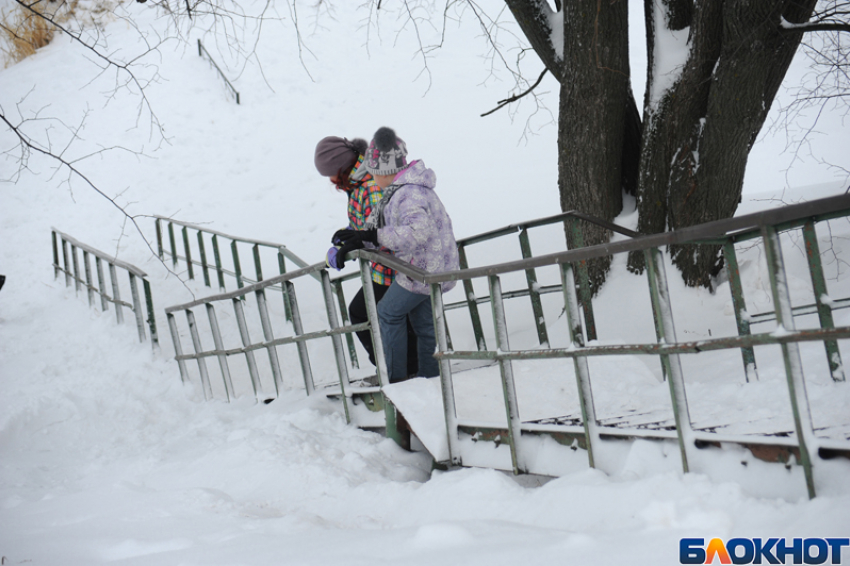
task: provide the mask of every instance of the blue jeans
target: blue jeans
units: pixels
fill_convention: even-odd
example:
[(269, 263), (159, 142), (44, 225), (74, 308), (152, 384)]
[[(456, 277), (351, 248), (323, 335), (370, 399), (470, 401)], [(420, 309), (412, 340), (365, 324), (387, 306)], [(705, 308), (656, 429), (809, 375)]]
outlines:
[(389, 375), (389, 382), (394, 383), (406, 380), (409, 376), (407, 372), (408, 319), (416, 335), (419, 367), (417, 377), (433, 377), (439, 375), (439, 366), (433, 355), (435, 351), (436, 343), (430, 296), (409, 292), (394, 281), (377, 306), (381, 333)]

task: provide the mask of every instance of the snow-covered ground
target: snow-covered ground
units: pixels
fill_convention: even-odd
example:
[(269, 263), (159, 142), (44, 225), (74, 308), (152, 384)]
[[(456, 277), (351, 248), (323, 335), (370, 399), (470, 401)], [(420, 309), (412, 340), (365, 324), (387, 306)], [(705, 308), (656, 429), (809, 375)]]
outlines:
[[(8, 277), (0, 299), (0, 550), (4, 564), (429, 564), (677, 564), (681, 537), (847, 537), (850, 529), (850, 461), (839, 459), (819, 463), (820, 497), (808, 501), (800, 468), (766, 464), (731, 448), (697, 463), (697, 472), (683, 476), (673, 448), (640, 441), (613, 452), (605, 471), (590, 470), (576, 458), (566, 475), (544, 484), (481, 468), (432, 473), (427, 455), (407, 452), (377, 435), (347, 426), (338, 406), (320, 397), (306, 398), (296, 381), (271, 405), (256, 405), (248, 393), (233, 403), (204, 402), (197, 384), (181, 385), (161, 310), (209, 292), (197, 281), (182, 284), (156, 260), (138, 232), (108, 200), (34, 152), (21, 171), (14, 151), (0, 160), (0, 177), (17, 181), (0, 185), (0, 272)], [(262, 40), (242, 71), (226, 43), (198, 27), (142, 60), (139, 76), (153, 78), (143, 104), (134, 88), (114, 90), (127, 77), (113, 69), (99, 75), (94, 56), (62, 37), (27, 60), (0, 72), (0, 105), (6, 118), (57, 151), (134, 216), (147, 241), (154, 241), (153, 214), (169, 215), (227, 233), (285, 244), (310, 263), (322, 259), (331, 232), (344, 223), (345, 199), (316, 174), (311, 160), (315, 143), (325, 135), (368, 136), (380, 125), (390, 125), (439, 176), (438, 188), (460, 237), (558, 211), (555, 125), (527, 99), (513, 117), (507, 110), (481, 119), (514, 85), (506, 71), (490, 76), (487, 45), (468, 10), (459, 24), (450, 18), (443, 48), (430, 54), (424, 74), (413, 28), (396, 35), (399, 24), (393, 5), (380, 14), (380, 28), (364, 28), (365, 14), (352, 4), (317, 14), (299, 2), (303, 67), (288, 5), (277, 2), (278, 21), (264, 24)], [(150, 273), (160, 326), (161, 352), (137, 342), (133, 324), (117, 326), (111, 312), (100, 314), (53, 275), (48, 237), (51, 225)], [(809, 138), (812, 155), (785, 152), (786, 130), (766, 131), (752, 153), (741, 213), (844, 191), (848, 182), (818, 160), (845, 165), (850, 136), (839, 115), (820, 123), (825, 134)], [(758, 351), (762, 379), (756, 388), (742, 389), (739, 354), (685, 360), (696, 422), (710, 422), (733, 405), (781, 427), (789, 414), (771, 408), (780, 399), (771, 386), (783, 379), (779, 357)], [(645, 279), (626, 273), (621, 259), (598, 302), (600, 341), (627, 342), (652, 333)], [(735, 333), (727, 282), (714, 293), (686, 289), (670, 270), (680, 339)], [(593, 366), (601, 408), (615, 414), (641, 390), (663, 401), (657, 367), (632, 358), (616, 368), (622, 377)], [(847, 392), (824, 378), (822, 349), (816, 344), (804, 352), (811, 397), (826, 418), (850, 413)], [(834, 254), (826, 265), (831, 295), (849, 295), (845, 222), (832, 224)], [(752, 311), (771, 310), (759, 249), (740, 252)], [(122, 55), (140, 50), (139, 31), (118, 17), (107, 25), (108, 50)], [(525, 306), (508, 311), (513, 347), (533, 347), (536, 336)], [(195, 46), (199, 37), (233, 80), (243, 103), (237, 107)], [(795, 296), (805, 303), (808, 291), (802, 255), (791, 241), (786, 248)], [(123, 5), (144, 30), (164, 30), (168, 20), (136, 2)], [(553, 345), (563, 345), (564, 328), (555, 295), (544, 299)], [(508, 248), (484, 247), (471, 260), (477, 264), (501, 260)], [(641, 40), (633, 37), (635, 92), (642, 93)], [(547, 77), (541, 99), (556, 113), (558, 86)], [(313, 356), (320, 379), (334, 380), (332, 360)], [(519, 365), (516, 373), (555, 379), (542, 365)], [(559, 246), (557, 237), (532, 239), (535, 253)], [(452, 336), (459, 347), (470, 347), (459, 318)], [(150, 126), (150, 108), (166, 133), (164, 140)], [(422, 24), (418, 31), (430, 43), (439, 33)], [(4, 130), (2, 148), (13, 147), (14, 137)], [(619, 222), (634, 224), (628, 204)], [(521, 401), (541, 392), (520, 389)], [(80, 127), (73, 145), (67, 128)], [(795, 66), (790, 83), (806, 70)], [(539, 73), (529, 57), (529, 77)], [(831, 241), (821, 230), (822, 250)], [(641, 2), (632, 2), (637, 22)]]

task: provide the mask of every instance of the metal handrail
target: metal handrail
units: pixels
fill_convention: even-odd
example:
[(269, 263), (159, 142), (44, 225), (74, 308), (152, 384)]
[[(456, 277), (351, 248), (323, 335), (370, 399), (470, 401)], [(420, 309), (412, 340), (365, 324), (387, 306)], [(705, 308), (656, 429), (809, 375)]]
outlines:
[(234, 96), (237, 104), (240, 104), (240, 93), (235, 88), (216, 63), (203, 45), (200, 39), (198, 39), (198, 46), (199, 56), (203, 58), (204, 54), (206, 57), (217, 71), (219, 75), (224, 81), (227, 87)]
[[(514, 473), (528, 470), (523, 451), (522, 433), (531, 429), (519, 420), (518, 401), (513, 381), (512, 360), (524, 359), (570, 358), (574, 361), (583, 425), (582, 437), (588, 452), (589, 465), (594, 466), (594, 451), (603, 436), (630, 436), (633, 432), (599, 424), (595, 415), (587, 358), (591, 356), (633, 354), (658, 355), (669, 381), (676, 436), (681, 454), (683, 469), (687, 473), (697, 443), (718, 437), (692, 428), (680, 355), (704, 351), (744, 348), (765, 344), (779, 344), (782, 349), (796, 435), (788, 444), (796, 450), (803, 468), (810, 497), (816, 496), (811, 454), (820, 444), (813, 427), (798, 344), (805, 341), (822, 341), (826, 344), (850, 336), (850, 327), (833, 328), (823, 323), (820, 329), (796, 331), (778, 230), (813, 226), (814, 221), (850, 215), (850, 194), (833, 197), (713, 222), (666, 233), (638, 237), (630, 240), (603, 244), (493, 265), (427, 274), (381, 252), (360, 250), (351, 255), (381, 263), (431, 287), (431, 296), (436, 328), (442, 390), (451, 462), (462, 465), (457, 435), (463, 423), (458, 422), (450, 361), (460, 359), (489, 359), (499, 361), (508, 425), (489, 429), (509, 443)], [(698, 244), (707, 242), (729, 242), (731, 238), (758, 232), (765, 247), (777, 322), (784, 332), (751, 335), (748, 331), (737, 337), (678, 343), (673, 322), (671, 301), (660, 248), (673, 244)], [(586, 345), (579, 316), (575, 277), (576, 266), (587, 260), (628, 252), (644, 252), (658, 340), (655, 344), (603, 345)], [(571, 347), (567, 348), (524, 351), (511, 350), (507, 345), (500, 275), (539, 267), (556, 265), (560, 267)], [(449, 348), (441, 283), (449, 281), (468, 281), (480, 277), (488, 278), (499, 351), (459, 351)], [(850, 442), (831, 441), (829, 445), (850, 451)], [(813, 284), (816, 288), (823, 272), (812, 269)], [(565, 427), (562, 434), (575, 436), (577, 427)], [(814, 230), (804, 234), (809, 251)], [(488, 233), (493, 236), (505, 233), (503, 229)], [(757, 443), (759, 436), (746, 437), (752, 443)], [(555, 431), (559, 425), (546, 425)]]
[[(64, 273), (67, 288), (73, 280), (77, 294), (84, 285), (87, 292), (89, 305), (94, 306), (95, 296), (100, 296), (102, 312), (108, 310), (109, 302), (114, 305), (118, 324), (123, 323), (123, 307), (129, 308), (134, 314), (140, 342), (146, 341), (145, 325), (146, 321), (150, 331), (152, 347), (158, 347), (158, 337), (150, 283), (145, 272), (137, 267), (86, 244), (55, 228), (51, 228), (53, 255), (54, 277), (58, 278), (60, 273)], [(132, 304), (121, 299), (119, 282), (116, 267), (128, 272)], [(137, 285), (136, 279), (142, 279), (147, 316), (145, 321)], [(111, 294), (106, 286), (103, 263), (107, 263), (110, 278)], [(81, 250), (83, 257), (83, 280), (79, 263), (77, 249)], [(91, 266), (90, 255), (95, 258), (96, 283), (93, 277)], [(60, 258), (65, 263), (60, 265)]]

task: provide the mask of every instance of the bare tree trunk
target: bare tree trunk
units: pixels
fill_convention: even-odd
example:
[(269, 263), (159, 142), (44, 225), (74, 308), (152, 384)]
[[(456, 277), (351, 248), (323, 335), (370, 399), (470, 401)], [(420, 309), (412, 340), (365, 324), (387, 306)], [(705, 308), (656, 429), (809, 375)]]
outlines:
[[(561, 83), (559, 114), (559, 184), (562, 210), (578, 210), (610, 220), (622, 210), (622, 172), (626, 117), (631, 94), (628, 52), (628, 0), (605, 1), (595, 0), (571, 0), (563, 4), (565, 28), (564, 37), (563, 79)], [(595, 293), (604, 281), (611, 262), (609, 257), (590, 264), (591, 285)], [(610, 236), (609, 231), (585, 224), (584, 245), (593, 245), (607, 242)]]

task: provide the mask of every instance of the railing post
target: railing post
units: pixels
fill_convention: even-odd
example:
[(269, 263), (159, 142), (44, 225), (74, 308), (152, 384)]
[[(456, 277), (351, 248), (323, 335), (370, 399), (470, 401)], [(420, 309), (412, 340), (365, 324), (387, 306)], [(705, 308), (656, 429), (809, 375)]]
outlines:
[[(332, 282), (334, 293), (336, 295), (340, 311), (343, 326), (349, 325), (350, 321), (341, 280), (337, 280)], [(359, 369), (359, 363), (356, 350), (353, 333), (346, 333), (346, 341), (352, 366)]]
[(258, 282), (263, 280), (261, 261), (259, 249), (259, 244), (254, 244), (252, 249), (255, 268), (256, 277)]
[(145, 334), (143, 316), (141, 307), (141, 303), (136, 280), (136, 276), (132, 273), (128, 271), (133, 305), (133, 311), (135, 315), (137, 328), (139, 334), (140, 342), (144, 342), (146, 337)]
[[(828, 329), (834, 328), (832, 310), (829, 304), (823, 300), (828, 296), (825, 276), (824, 276), (815, 226), (813, 221), (809, 220), (804, 225), (803, 232), (808, 262), (818, 313), (821, 328)], [(832, 378), (836, 382), (845, 381), (845, 375), (837, 341), (833, 340), (825, 340), (824, 344), (827, 360)]]
[(53, 255), (54, 273), (54, 279), (58, 278), (60, 272), (59, 253), (58, 249), (57, 236), (56, 232), (52, 229), (51, 234)]
[[(376, 371), (381, 388), (389, 384), (389, 374), (387, 369), (384, 349), (377, 310), (377, 304), (372, 283), (370, 261), (359, 258), (361, 279), (367, 313), (370, 324), (376, 365)], [(395, 407), (387, 397), (383, 395), (386, 421), (386, 436), (403, 445), (403, 440), (397, 428), (397, 415)]]
[(175, 351), (175, 357), (177, 361), (181, 378), (181, 382), (185, 384), (189, 378), (184, 358), (182, 358), (183, 354), (182, 346), (180, 340), (176, 320), (172, 313), (167, 313), (167, 320), (171, 334)]
[[(463, 287), (470, 316), (474, 335), (476, 341), (476, 345), (479, 351), (486, 351), (487, 349), (482, 326), (473, 284), (472, 279), (463, 279)], [(462, 244), (458, 246), (459, 260), (459, 269), (468, 269), (469, 266), (465, 250), (465, 245)]]
[[(285, 320), (292, 322), (292, 314), (288, 296), (286, 286), (282, 284), (282, 292), (285, 315)], [(278, 255), (279, 271), (281, 275), (286, 274), (286, 268), (285, 255), (280, 247), (278, 250)]]
[[(510, 359), (499, 359), (504, 400), (506, 412), (508, 436), (511, 454), (513, 473), (518, 474), (526, 472), (526, 465), (521, 447), (521, 424), (518, 403), (512, 369), (512, 363)], [(510, 350), (500, 279), (495, 274), (488, 277), (497, 348), (501, 352), (509, 352)]]
[[(449, 453), (449, 461), (454, 465), (462, 465), (458, 436), (458, 422), (450, 360), (441, 358), (439, 363), (440, 371), (440, 378)], [(449, 348), (447, 340), (445, 314), (441, 285), (437, 283), (431, 285), (430, 290), (435, 329), (435, 334), (437, 341), (437, 348), (440, 353), (448, 352)]]
[(86, 286), (88, 302), (90, 307), (94, 305), (94, 290), (90, 259), (87, 251), (83, 250), (83, 261), (86, 280)]
[(178, 257), (176, 245), (176, 241), (174, 233), (173, 222), (169, 221), (168, 225), (169, 239), (172, 258), (172, 262), (175, 269), (178, 265)]
[(63, 236), (61, 240), (62, 251), (64, 263), (64, 268), (66, 287), (69, 287), (71, 284), (71, 263), (69, 257), (68, 243)]
[(81, 282), (79, 264), (77, 251), (75, 246), (71, 243), (70, 248), (72, 257), (73, 265), (75, 288), (75, 294), (79, 293), (81, 286)]
[[(729, 279), (735, 317), (739, 336), (747, 336), (751, 334), (742, 284), (740, 274), (740, 270), (735, 249), (735, 245), (733, 239), (728, 239), (724, 245), (724, 258), (726, 262), (726, 268)], [(741, 349), (746, 381), (758, 380), (758, 374), (754, 351), (753, 347), (742, 347)]]
[(205, 401), (214, 398), (204, 357), (200, 355), (203, 351), (194, 315), (192, 309), (186, 309), (186, 314), (194, 349), (197, 356), (196, 360), (198, 365), (203, 392)]
[[(669, 378), (668, 381), (683, 469), (685, 473), (689, 473), (689, 454), (695, 445), (686, 394), (681, 362), (678, 354), (660, 354), (662, 364)], [(658, 322), (659, 342), (671, 344), (677, 341), (672, 313), (668, 284), (662, 254), (656, 247), (645, 251), (646, 264), (653, 309), (655, 317)]]
[[(815, 498), (815, 492), (813, 464), (807, 447), (816, 445), (798, 342), (781, 344), (786, 372), (787, 382), (799, 449), (800, 461), (804, 468), (809, 498)], [(795, 327), (781, 246), (777, 232), (773, 226), (761, 226), (761, 232), (765, 247), (772, 294), (775, 305), (776, 318), (779, 332), (795, 332)]]
[(215, 348), (218, 353), (217, 355), (228, 402), (235, 398), (235, 394), (230, 373), (226, 354), (224, 354), (224, 346), (214, 306), (210, 303), (206, 303), (206, 308), (213, 338)]
[(104, 275), (102, 262), (101, 258), (96, 256), (95, 259), (96, 270), (98, 282), (99, 293), (101, 300), (101, 307), (104, 312), (108, 310), (108, 302)]
[[(347, 424), (351, 422), (346, 389), (349, 385), (349, 377), (342, 340), (339, 334), (332, 334), (332, 340), (339, 379), (341, 395)], [(332, 290), (329, 276), (327, 270), (320, 271), (322, 288), (329, 326), (332, 331), (340, 327), (336, 315)]]
[[(535, 268), (525, 270), (534, 319), (540, 344), (548, 347), (549, 341), (537, 278)], [(522, 256), (525, 259), (533, 258), (527, 228), (522, 228), (519, 233), (519, 238)]]
[(283, 382), (279, 360), (277, 353), (277, 346), (270, 344), (274, 339), (274, 335), (267, 307), (265, 293), (264, 289), (259, 289), (255, 292), (264, 339), (267, 344), (266, 347), (273, 376), (276, 393), (276, 397), (279, 397), (283, 387)]
[(109, 263), (109, 269), (111, 284), (113, 292), (113, 300), (115, 305), (117, 324), (123, 324), (124, 319), (123, 314), (123, 307), (120, 301), (121, 300), (120, 293), (120, 286), (114, 263)]
[(194, 270), (190, 247), (188, 232), (188, 228), (184, 226), (182, 229), (182, 234), (184, 245), (185, 254), (185, 258), (187, 265), (188, 275), (190, 280), (194, 280)]
[[(592, 306), (592, 295), (590, 283), (589, 273), (586, 260), (580, 260), (576, 268), (578, 273), (578, 287), (579, 297), (584, 313), (584, 317), (587, 341), (589, 342), (597, 340), (597, 331)], [(584, 246), (583, 232), (578, 219), (572, 218), (569, 220), (571, 232), (577, 249)]]
[[(573, 357), (574, 368), (584, 427), (589, 466), (595, 467), (594, 453), (601, 443), (598, 431), (598, 424), (595, 412), (588, 362), (586, 357)], [(575, 278), (572, 265), (564, 262), (561, 266), (561, 276), (570, 342), (573, 348), (580, 348), (585, 346), (575, 285)]]
[(209, 272), (209, 268), (206, 255), (204, 242), (203, 237), (203, 232), (198, 229), (197, 235), (201, 264), (204, 280), (204, 282), (207, 287), (211, 287), (211, 282)]
[(225, 290), (224, 272), (223, 271), (217, 235), (214, 234), (212, 237), (212, 242), (217, 275), (219, 287), (220, 290)]
[(156, 349), (159, 346), (158, 341), (158, 336), (152, 297), (152, 293), (149, 281), (143, 278), (142, 280), (145, 297), (145, 301), (147, 310), (147, 317), (148, 325), (151, 335), (152, 348)]
[(164, 251), (162, 238), (163, 238), (161, 222), (161, 218), (155, 218), (155, 225), (157, 245), (157, 250), (158, 256), (162, 262), (164, 260)]
[(233, 239), (231, 242), (231, 248), (234, 266), (234, 269), (237, 282), (237, 288), (241, 289), (244, 286), (242, 278), (241, 264), (240, 263), (237, 246), (237, 242)]
[(255, 394), (255, 398), (259, 402), (263, 393), (262, 387), (256, 362), (253, 351), (248, 349), (251, 345), (250, 337), (241, 299), (237, 297), (232, 299), (233, 305), (240, 334), (243, 345), (246, 349), (245, 354), (253, 389)]
[[(315, 386), (307, 345), (304, 341), (299, 341), (296, 346), (302, 371), (302, 375), (306, 392), (308, 396), (312, 395), (315, 390)], [(291, 308), (293, 331), (295, 336), (301, 336), (304, 332), (300, 311), (294, 286), (291, 281), (285, 281), (284, 287)]]

